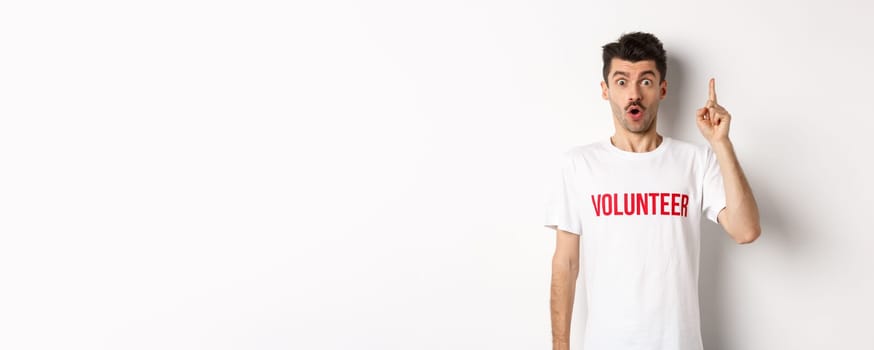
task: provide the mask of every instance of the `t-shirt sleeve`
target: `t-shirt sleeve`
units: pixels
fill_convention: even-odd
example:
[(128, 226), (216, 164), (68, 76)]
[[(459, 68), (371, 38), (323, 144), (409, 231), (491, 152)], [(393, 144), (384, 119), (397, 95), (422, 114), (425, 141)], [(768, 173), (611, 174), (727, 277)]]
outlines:
[(703, 193), (702, 204), (704, 215), (710, 220), (718, 224), (718, 214), (725, 206), (725, 197), (723, 179), (719, 165), (715, 154), (710, 147), (705, 147), (705, 161), (702, 193)]
[(567, 151), (562, 156), (560, 164), (554, 172), (550, 179), (545, 209), (545, 222), (544, 226), (553, 230), (558, 229), (579, 235), (582, 231), (579, 202), (576, 193), (576, 187), (574, 181), (574, 170), (572, 158)]

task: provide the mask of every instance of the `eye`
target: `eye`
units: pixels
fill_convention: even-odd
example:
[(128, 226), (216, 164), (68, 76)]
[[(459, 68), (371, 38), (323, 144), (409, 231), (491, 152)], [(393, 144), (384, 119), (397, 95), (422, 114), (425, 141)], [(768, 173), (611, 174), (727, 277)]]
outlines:
[(621, 79), (617, 81), (617, 85), (622, 86), (623, 86), (627, 83), (626, 82), (624, 79)]
[(648, 79), (645, 79), (641, 82), (643, 86), (648, 86), (652, 85), (652, 81)]

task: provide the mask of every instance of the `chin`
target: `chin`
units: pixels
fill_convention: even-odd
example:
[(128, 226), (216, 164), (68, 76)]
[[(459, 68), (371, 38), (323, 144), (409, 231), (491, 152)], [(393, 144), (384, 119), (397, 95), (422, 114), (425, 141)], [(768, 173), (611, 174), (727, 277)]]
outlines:
[(625, 127), (626, 130), (633, 133), (644, 133), (648, 132), (651, 128), (652, 127), (652, 123), (648, 123), (644, 124), (639, 125), (641, 126), (636, 127), (629, 125), (626, 124)]

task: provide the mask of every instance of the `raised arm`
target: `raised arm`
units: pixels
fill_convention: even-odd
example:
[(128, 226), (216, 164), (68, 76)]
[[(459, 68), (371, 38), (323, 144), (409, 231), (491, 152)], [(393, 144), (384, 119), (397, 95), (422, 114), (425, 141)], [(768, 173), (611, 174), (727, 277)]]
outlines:
[(718, 215), (717, 219), (726, 232), (737, 242), (743, 244), (752, 242), (760, 236), (761, 230), (758, 208), (750, 186), (741, 168), (728, 135), (731, 119), (731, 115), (723, 107), (718, 104), (715, 89), (715, 79), (710, 79), (709, 97), (705, 107), (697, 110), (697, 124), (702, 134), (708, 141), (715, 154), (719, 164), (724, 183), (726, 206)]
[(576, 234), (557, 229), (556, 246), (552, 262), (551, 295), (550, 300), (553, 346), (553, 350), (569, 350), (571, 317), (574, 303), (576, 281), (579, 273), (579, 258), (580, 236)]

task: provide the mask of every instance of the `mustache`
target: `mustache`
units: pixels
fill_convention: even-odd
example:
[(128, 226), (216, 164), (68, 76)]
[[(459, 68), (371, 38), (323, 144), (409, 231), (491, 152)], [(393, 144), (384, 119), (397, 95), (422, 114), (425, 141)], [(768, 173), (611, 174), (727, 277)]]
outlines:
[(628, 104), (625, 109), (626, 111), (630, 109), (631, 107), (635, 106), (639, 108), (641, 110), (645, 110), (646, 108), (641, 105), (640, 102), (636, 101), (635, 101)]

